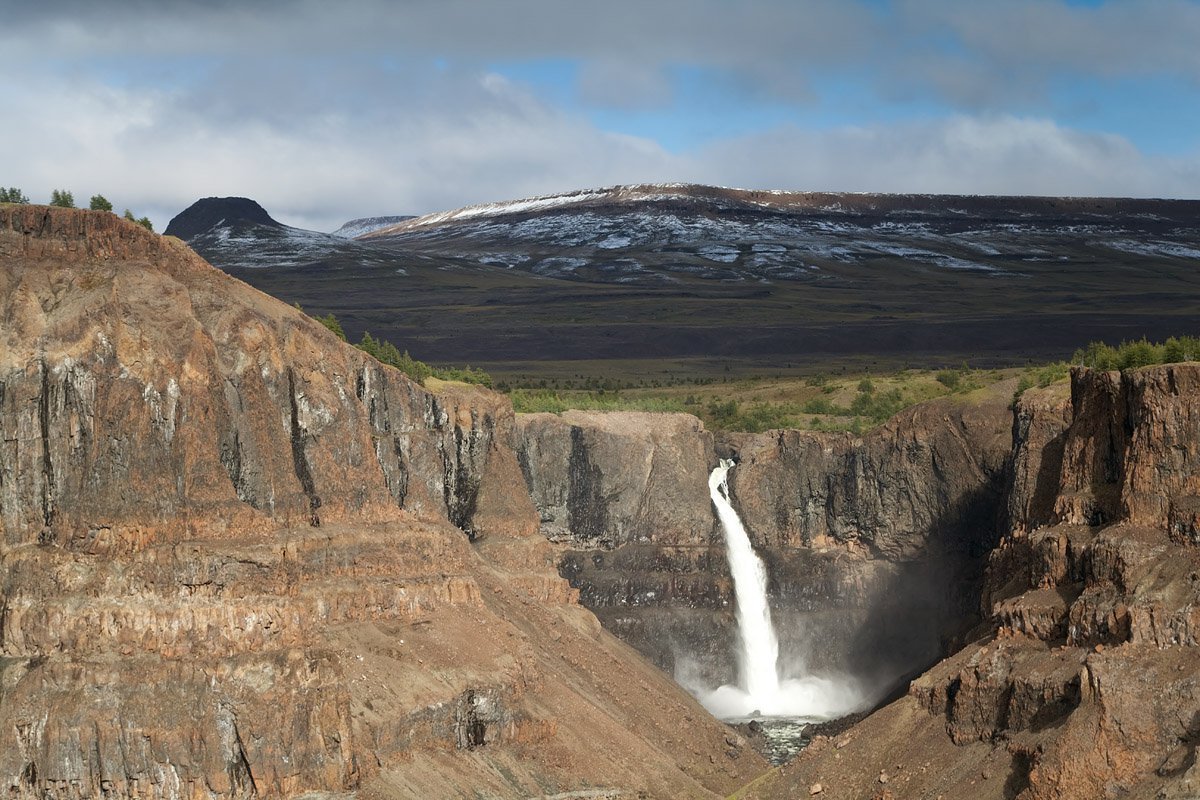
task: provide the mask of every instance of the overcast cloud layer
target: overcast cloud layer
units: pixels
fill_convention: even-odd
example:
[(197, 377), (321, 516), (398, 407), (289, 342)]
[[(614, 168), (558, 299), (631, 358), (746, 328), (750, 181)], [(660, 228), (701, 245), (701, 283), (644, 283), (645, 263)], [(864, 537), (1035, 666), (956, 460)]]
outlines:
[(947, 0), (730, 2), (726, 0), (614, 0), (601, 4), (545, 0), (327, 3), (241, 2), (19, 3), (1, 0), (0, 51), (9, 55), (0, 88), (0, 186), (18, 186), (39, 202), (56, 186), (74, 190), (77, 201), (101, 191), (118, 206), (149, 214), (159, 226), (200, 196), (253, 196), (283, 221), (327, 231), (353, 216), (434, 211), (465, 204), (625, 182), (692, 181), (751, 187), (833, 190), (1200, 197), (1200, 3), (1183, 0), (1132, 0), (1085, 4), (1030, 0), (983, 4)]

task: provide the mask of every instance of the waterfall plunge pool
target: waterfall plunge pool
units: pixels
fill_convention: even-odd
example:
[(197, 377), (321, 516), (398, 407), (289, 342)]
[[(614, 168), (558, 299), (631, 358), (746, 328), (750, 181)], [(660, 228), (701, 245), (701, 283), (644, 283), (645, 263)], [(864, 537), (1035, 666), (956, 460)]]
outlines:
[(710, 495), (723, 531), (735, 595), (738, 633), (738, 681), (709, 690), (701, 689), (695, 692), (700, 701), (715, 717), (733, 724), (749, 723), (753, 732), (763, 735), (767, 752), (774, 764), (788, 760), (805, 745), (810, 737), (805, 734), (811, 725), (843, 717), (862, 710), (870, 701), (855, 680), (847, 676), (821, 676), (790, 669), (790, 677), (781, 677), (778, 637), (773, 622), (767, 594), (767, 574), (730, 499), (727, 478), (734, 462), (723, 459), (709, 476)]

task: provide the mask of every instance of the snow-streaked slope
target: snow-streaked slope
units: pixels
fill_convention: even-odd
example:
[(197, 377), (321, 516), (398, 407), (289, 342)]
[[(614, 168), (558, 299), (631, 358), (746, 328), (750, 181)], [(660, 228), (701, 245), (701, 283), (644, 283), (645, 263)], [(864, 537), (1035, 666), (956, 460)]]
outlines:
[(367, 234), (362, 241), (444, 255), (563, 279), (659, 283), (694, 278), (741, 281), (820, 280), (840, 267), (902, 264), (912, 269), (971, 271), (998, 278), (1024, 275), (1022, 267), (1032, 262), (1104, 258), (1123, 251), (1164, 258), (1197, 260), (1199, 203), (1183, 201), (805, 193), (778, 190), (754, 191), (674, 184), (645, 184), (582, 191), (472, 206), (416, 218)]
[(389, 227), (414, 218), (413, 215), (392, 215), (388, 216), (377, 216), (354, 219), (348, 221), (332, 232), (331, 235), (348, 239), (357, 238), (381, 229)]
[(387, 265), (397, 260), (394, 252), (383, 253), (377, 248), (339, 236), (287, 226), (272, 218), (262, 206), (247, 197), (210, 197), (199, 200), (172, 219), (165, 232), (184, 239), (203, 256), (219, 266), (229, 268), (284, 268), (318, 264), (346, 266), (377, 264)]
[(286, 227), (270, 218), (260, 206), (243, 198), (208, 198), (179, 216), (201, 231), (188, 240), (215, 263), (236, 267), (286, 267), (315, 264), (396, 266), (400, 271), (420, 262), (439, 269), (520, 272), (542, 279), (657, 286), (699, 281), (741, 282), (863, 283), (883, 270), (900, 271), (916, 281), (950, 273), (972, 273), (987, 281), (1030, 277), (1038, 264), (1118, 265), (1132, 257), (1200, 264), (1200, 202), (1106, 199), (844, 194), (745, 190), (677, 184), (644, 184), (587, 190), (479, 205), (413, 218), (370, 217), (349, 222), (332, 235)]

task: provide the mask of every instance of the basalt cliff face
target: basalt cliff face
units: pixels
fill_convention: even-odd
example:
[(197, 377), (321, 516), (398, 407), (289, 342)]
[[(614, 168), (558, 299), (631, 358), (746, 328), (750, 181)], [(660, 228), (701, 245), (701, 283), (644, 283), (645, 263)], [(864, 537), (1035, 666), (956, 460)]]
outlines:
[(1189, 798), (1200, 796), (1196, 746), (1200, 739), (1200, 661), (1196, 651), (1200, 617), (1200, 559), (1197, 510), (1200, 506), (1200, 364), (1179, 364), (1118, 373), (1075, 371), (1069, 394), (1056, 387), (1026, 392), (1017, 406), (1014, 424), (1014, 455), (1006, 534), (991, 555), (981, 607), (987, 621), (975, 640), (911, 683), (908, 694), (838, 737), (821, 740), (748, 796), (775, 797), (816, 788), (826, 797), (962, 797), (1061, 800), (1110, 797)]
[(734, 603), (722, 537), (711, 508), (706, 478), (720, 456), (739, 459), (729, 481), (735, 503), (771, 577), (770, 593), (785, 662), (817, 670), (849, 670), (883, 692), (899, 677), (929, 664), (973, 617), (986, 556), (998, 531), (1009, 458), (1011, 418), (1004, 398), (972, 402), (940, 401), (910, 409), (868, 435), (783, 431), (760, 434), (711, 434), (693, 416), (572, 412), (517, 416), (517, 452), (546, 537), (566, 545), (560, 569), (605, 624), (679, 679), (715, 685), (735, 678)]
[(447, 387), (432, 393), (340, 342), (314, 321), (208, 266), (178, 240), (151, 234), (108, 213), (0, 205), (0, 772), (4, 789), (12, 797), (211, 798), (359, 793), (369, 797), (533, 796), (604, 787), (614, 796), (720, 796), (759, 773), (765, 764), (665, 677), (601, 628), (555, 571), (553, 547), (542, 537), (515, 453), (515, 421), (507, 400), (486, 391)]
[[(775, 797), (1186, 798), (1200, 795), (1200, 661), (1195, 654), (1200, 594), (1200, 364), (1111, 373), (1076, 371), (1070, 386), (1027, 391), (1011, 411), (1006, 396), (922, 404), (864, 436), (786, 431), (758, 435), (710, 433), (689, 415), (600, 414), (514, 415), (506, 399), (486, 391), (445, 385), (430, 391), (340, 342), (313, 320), (210, 267), (182, 244), (103, 213), (0, 205), (0, 779), (12, 798), (444, 797), (716, 797)], [(878, 692), (951, 652), (910, 684), (907, 694), (765, 778), (763, 760), (611, 630), (666, 670), (708, 685), (732, 679), (733, 599), (721, 536), (711, 509), (706, 478), (719, 457), (737, 457), (730, 491), (767, 566), (787, 664), (852, 674)]]

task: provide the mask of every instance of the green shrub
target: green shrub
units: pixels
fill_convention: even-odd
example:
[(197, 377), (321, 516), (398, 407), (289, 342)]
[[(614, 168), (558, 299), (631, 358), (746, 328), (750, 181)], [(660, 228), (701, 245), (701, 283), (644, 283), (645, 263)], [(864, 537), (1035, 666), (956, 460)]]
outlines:
[(673, 399), (654, 397), (625, 397), (618, 393), (578, 392), (561, 392), (549, 390), (535, 390), (518, 388), (511, 391), (510, 396), (515, 410), (520, 413), (535, 413), (539, 412), (560, 413), (569, 409), (604, 411), (637, 411), (674, 413), (687, 411), (683, 404)]
[(0, 203), (29, 204), (30, 200), (21, 190), (15, 187), (6, 188), (0, 187)]
[(1064, 362), (1056, 362), (1037, 369), (1034, 376), (1039, 387), (1044, 388), (1058, 380), (1065, 378), (1069, 376), (1069, 366)]
[(1185, 337), (1169, 337), (1163, 345), (1163, 351), (1164, 363), (1174, 363), (1200, 360), (1200, 338), (1183, 336)]
[(825, 397), (809, 399), (802, 407), (802, 412), (810, 414), (831, 415), (847, 414), (847, 410), (836, 405)]
[(415, 381), (423, 384), (426, 378), (433, 377), (441, 380), (456, 381), (492, 387), (493, 381), (490, 375), (482, 370), (469, 367), (455, 367), (437, 368), (415, 359), (411, 357), (407, 350), (402, 352), (389, 341), (374, 338), (368, 332), (364, 332), (362, 339), (356, 346), (381, 362), (397, 368)]
[(101, 195), (97, 194), (90, 198), (89, 207), (90, 210), (96, 210), (112, 212), (113, 208), (112, 203)]
[(1033, 386), (1033, 382), (1028, 375), (1022, 375), (1019, 379), (1012, 399), (1014, 405), (1024, 393)]
[(854, 416), (865, 417), (875, 422), (882, 422), (901, 410), (905, 405), (900, 389), (893, 389), (888, 391), (875, 394), (860, 394), (855, 397), (850, 406), (850, 411)]
[(1144, 338), (1134, 341), (1124, 341), (1116, 348), (1101, 342), (1091, 342), (1086, 347), (1076, 351), (1072, 359), (1073, 363), (1090, 368), (1104, 370), (1122, 370), (1151, 365), (1200, 359), (1200, 338), (1188, 336), (1168, 338), (1164, 343), (1152, 343)]
[(937, 381), (951, 390), (957, 389), (960, 384), (961, 377), (959, 371), (949, 370), (942, 370), (935, 375)]
[(151, 221), (146, 215), (140, 218), (136, 218), (132, 211), (126, 208), (123, 213), (123, 218), (129, 221), (140, 225), (153, 233), (153, 226)]

